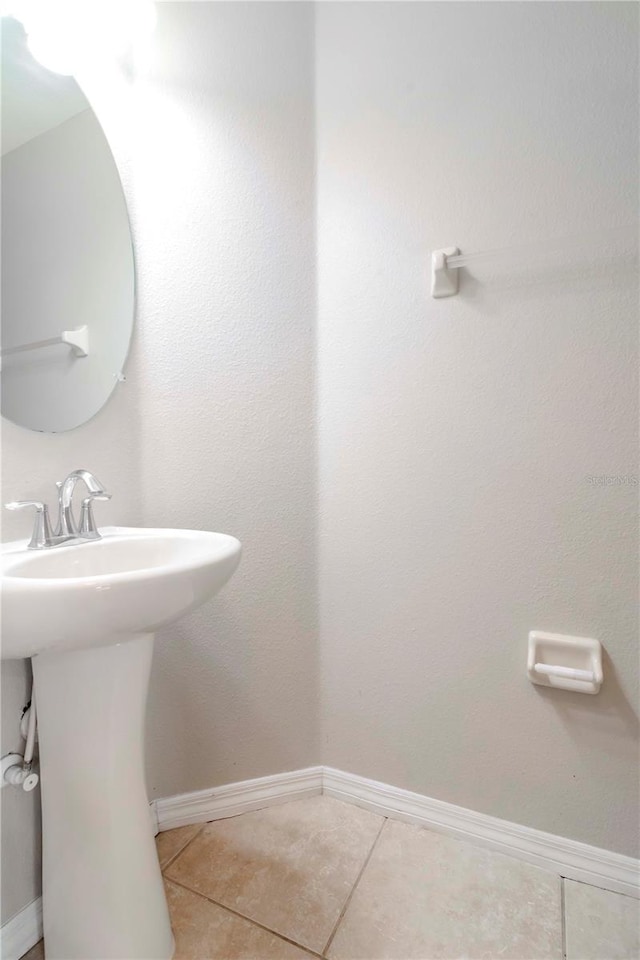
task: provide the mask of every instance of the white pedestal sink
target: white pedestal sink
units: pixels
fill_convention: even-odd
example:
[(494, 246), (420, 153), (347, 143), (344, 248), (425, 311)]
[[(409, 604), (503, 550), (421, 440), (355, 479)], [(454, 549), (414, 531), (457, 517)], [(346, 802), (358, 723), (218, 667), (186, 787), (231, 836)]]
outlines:
[(104, 530), (102, 540), (28, 552), (25, 542), (2, 545), (2, 659), (32, 657), (39, 730), (43, 820), (43, 901), (46, 958), (52, 960), (169, 960), (174, 945), (152, 831), (143, 772), (144, 718), (154, 631), (211, 598), (232, 575), (240, 560), (241, 545), (235, 538), (221, 534), (184, 530), (113, 528)]

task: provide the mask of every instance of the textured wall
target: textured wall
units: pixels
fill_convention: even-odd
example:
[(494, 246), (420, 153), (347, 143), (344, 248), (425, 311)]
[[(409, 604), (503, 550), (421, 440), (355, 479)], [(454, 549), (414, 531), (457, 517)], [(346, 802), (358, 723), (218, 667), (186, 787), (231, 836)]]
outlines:
[[(605, 224), (617, 229), (635, 209), (636, 114), (631, 110), (636, 10), (619, 4), (341, 4), (318, 5), (317, 76), (319, 319), (323, 749), (325, 762), (470, 807), (615, 849), (633, 852), (637, 792), (634, 490), (587, 484), (587, 475), (632, 474), (636, 289), (625, 265), (576, 271), (569, 259), (553, 270), (468, 273), (459, 298), (437, 303), (426, 297), (426, 251), (451, 242), (472, 250), (577, 233), (594, 244)], [(119, 159), (132, 216), (140, 278), (137, 328), (126, 382), (95, 420), (69, 435), (35, 435), (3, 421), (3, 497), (51, 497), (52, 482), (76, 466), (91, 467), (115, 495), (99, 512), (106, 522), (181, 525), (224, 530), (242, 538), (246, 552), (236, 576), (216, 600), (158, 636), (149, 710), (149, 787), (155, 797), (317, 763), (319, 654), (316, 641), (314, 387), (313, 11), (308, 4), (162, 3), (149, 72), (119, 100), (108, 85), (87, 90)], [(533, 627), (599, 636), (608, 650), (606, 686), (597, 698), (547, 694), (524, 677), (526, 632)], [(4, 920), (37, 894), (37, 800), (6, 800), (3, 792)], [(3, 753), (18, 745), (14, 723), (26, 690), (27, 665), (15, 664), (3, 670)], [(6, 515), (2, 538), (24, 535), (24, 517)]]
[(148, 752), (151, 795), (159, 796), (301, 767), (316, 761), (317, 702), (316, 695), (314, 348), (315, 291), (314, 234), (313, 7), (286, 3), (199, 4), (162, 4), (154, 64), (139, 92), (143, 120), (135, 155), (135, 226), (140, 274), (139, 364), (142, 390), (138, 410), (142, 425), (139, 479), (145, 524), (196, 527), (232, 533), (243, 541), (242, 565), (220, 597), (158, 636), (151, 695)]
[[(53, 482), (80, 465), (92, 469), (114, 495), (98, 512), (103, 522), (194, 527), (231, 532), (244, 542), (243, 564), (219, 598), (158, 636), (149, 707), (148, 747), (150, 796), (165, 795), (317, 763), (315, 558), (315, 449), (313, 423), (314, 271), (313, 246), (313, 11), (307, 4), (162, 3), (148, 71), (127, 90), (90, 76), (83, 83), (112, 144), (122, 172), (133, 224), (139, 277), (137, 326), (126, 381), (95, 420), (66, 435), (36, 435), (3, 421), (3, 498), (53, 498)], [(35, 897), (39, 887), (35, 801), (15, 794), (3, 804), (3, 921)], [(28, 680), (26, 663), (3, 668), (3, 753), (20, 745), (16, 727)], [(4, 514), (3, 540), (25, 535), (27, 517)]]
[[(637, 487), (591, 485), (588, 475), (636, 474), (636, 358), (637, 288), (630, 267), (597, 264), (604, 228), (637, 227), (637, 6), (629, 4), (433, 3), (318, 4), (317, 15), (317, 83), (321, 629), (324, 762), (493, 815), (630, 854), (637, 850), (638, 781), (636, 511)], [(518, 261), (503, 269), (470, 268), (458, 297), (438, 302), (428, 299), (426, 252), (455, 243), (467, 251), (550, 241), (566, 235), (580, 237), (592, 250), (587, 271), (566, 250), (556, 267), (526, 271)], [(525, 675), (527, 633), (531, 628), (598, 637), (606, 647), (605, 686), (598, 697), (547, 691), (529, 684)]]

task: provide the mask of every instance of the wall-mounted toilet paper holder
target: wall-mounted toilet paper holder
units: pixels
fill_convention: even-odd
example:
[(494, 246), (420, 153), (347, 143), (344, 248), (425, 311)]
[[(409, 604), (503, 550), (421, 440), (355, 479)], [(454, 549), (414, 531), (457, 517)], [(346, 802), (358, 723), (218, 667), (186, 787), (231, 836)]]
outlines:
[(529, 633), (527, 671), (530, 681), (536, 684), (559, 688), (583, 693), (594, 694), (598, 693), (603, 681), (602, 658), (602, 648), (600, 642), (596, 639), (533, 631)]

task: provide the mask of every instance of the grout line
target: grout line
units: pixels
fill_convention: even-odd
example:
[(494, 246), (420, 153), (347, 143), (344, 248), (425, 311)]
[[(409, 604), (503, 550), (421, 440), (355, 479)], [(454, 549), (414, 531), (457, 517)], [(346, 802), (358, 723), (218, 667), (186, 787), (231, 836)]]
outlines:
[(563, 960), (567, 960), (566, 920), (565, 913), (566, 908), (565, 897), (565, 878), (560, 876), (560, 889), (561, 911), (561, 938), (562, 954)]
[(566, 877), (562, 876), (563, 881), (568, 881), (572, 883), (581, 885), (608, 892), (617, 897), (624, 897), (633, 900), (638, 904), (640, 901), (640, 897), (632, 893), (624, 893), (617, 890), (613, 890), (609, 887), (593, 882), (584, 880), (580, 880), (570, 877)]
[(198, 891), (192, 889), (182, 882), (169, 877), (167, 881), (208, 902), (225, 910), (234, 916), (247, 922), (287, 943), (296, 947), (315, 957), (319, 960), (323, 960), (322, 955), (311, 948), (292, 939), (282, 934), (222, 903)]
[(193, 836), (166, 862), (161, 867), (161, 872), (164, 873), (177, 859), (195, 840), (199, 836), (207, 824), (203, 823)]
[(379, 830), (376, 835), (370, 850), (360, 871), (341, 911), (328, 940), (322, 952), (325, 957), (334, 939), (338, 929), (350, 904), (356, 889), (369, 862), (383, 830), (389, 818), (385, 817)]

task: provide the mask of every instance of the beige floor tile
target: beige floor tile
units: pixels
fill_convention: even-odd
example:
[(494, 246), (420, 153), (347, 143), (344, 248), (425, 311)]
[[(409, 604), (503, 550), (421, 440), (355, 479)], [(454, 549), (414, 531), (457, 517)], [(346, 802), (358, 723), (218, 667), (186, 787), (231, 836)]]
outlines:
[(327, 955), (336, 960), (436, 960), (447, 958), (522, 960), (559, 960), (562, 954), (560, 877), (515, 860), (416, 826), (387, 821)]
[(156, 846), (161, 867), (165, 867), (186, 845), (202, 828), (202, 824), (195, 824), (164, 831), (158, 834), (156, 838)]
[(301, 949), (289, 943), (191, 892), (167, 881), (166, 887), (172, 925), (176, 942), (175, 960), (306, 960), (311, 957)]
[(377, 815), (323, 796), (319, 796), (268, 808), (238, 817), (210, 823), (168, 869), (167, 875), (312, 950), (321, 952), (328, 939), (373, 844), (383, 820)]
[(44, 960), (44, 940), (42, 939), (23, 956), (20, 960)]
[(636, 960), (640, 955), (640, 902), (636, 899), (607, 891), (578, 882), (565, 880), (565, 923), (567, 960)]

